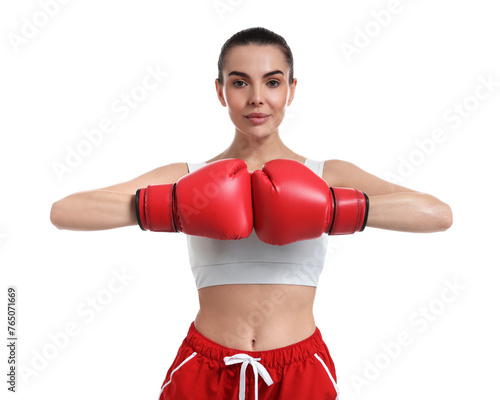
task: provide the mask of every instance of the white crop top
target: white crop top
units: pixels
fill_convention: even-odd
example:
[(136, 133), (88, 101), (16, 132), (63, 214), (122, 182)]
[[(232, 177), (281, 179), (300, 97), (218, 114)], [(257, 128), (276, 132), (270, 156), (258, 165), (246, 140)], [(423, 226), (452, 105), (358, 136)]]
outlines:
[[(312, 286), (317, 287), (319, 278), (323, 268), (329, 239), (328, 234), (322, 234), (319, 238), (301, 241), (281, 246), (271, 245), (261, 241), (253, 230), (248, 238), (237, 240), (220, 240), (190, 235), (186, 235), (190, 262), (197, 289), (210, 286), (232, 284), (286, 284)], [(317, 161), (306, 159), (305, 164), (321, 177), (323, 172), (324, 161)], [(186, 163), (190, 173), (207, 164), (203, 163)]]

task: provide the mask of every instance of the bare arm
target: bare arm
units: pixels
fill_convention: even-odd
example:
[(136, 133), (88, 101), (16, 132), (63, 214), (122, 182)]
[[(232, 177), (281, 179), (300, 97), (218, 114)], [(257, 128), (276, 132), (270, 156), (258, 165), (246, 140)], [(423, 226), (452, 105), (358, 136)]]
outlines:
[(52, 206), (50, 214), (50, 219), (53, 225), (60, 229), (85, 231), (110, 229), (128, 226), (137, 225), (137, 220), (135, 210), (135, 194), (137, 189), (146, 187), (148, 185), (174, 183), (188, 172), (186, 163), (173, 163), (153, 170), (127, 182), (99, 189), (78, 192), (67, 196), (55, 202)]
[(351, 163), (338, 160), (328, 160), (325, 164), (323, 177), (331, 187), (351, 187), (365, 192), (369, 198), (369, 212), (367, 226), (384, 229), (411, 232), (431, 232), (444, 231), (452, 225), (452, 212), (449, 206), (435, 197), (425, 193), (419, 192), (388, 182), (368, 173)]

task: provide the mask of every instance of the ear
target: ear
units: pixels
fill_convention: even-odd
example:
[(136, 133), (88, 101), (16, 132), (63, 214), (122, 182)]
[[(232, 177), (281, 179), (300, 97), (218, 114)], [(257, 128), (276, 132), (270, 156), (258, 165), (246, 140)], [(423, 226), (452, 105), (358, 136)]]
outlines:
[(215, 82), (216, 90), (218, 98), (222, 106), (226, 108), (227, 104), (224, 98), (223, 87), (224, 86), (220, 85), (218, 80), (216, 77)]
[(297, 83), (297, 79), (295, 77), (294, 80), (291, 86), (290, 87), (290, 91), (289, 98), (287, 104), (288, 107), (292, 102), (295, 94), (295, 91)]

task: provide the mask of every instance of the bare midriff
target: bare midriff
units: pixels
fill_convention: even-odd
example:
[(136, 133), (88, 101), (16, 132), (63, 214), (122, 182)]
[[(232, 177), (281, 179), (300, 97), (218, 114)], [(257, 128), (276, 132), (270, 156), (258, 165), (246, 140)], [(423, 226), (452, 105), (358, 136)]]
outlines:
[(256, 284), (231, 284), (203, 288), (198, 291), (199, 295), (200, 309), (195, 320), (195, 327), (202, 335), (223, 346), (244, 351), (264, 351), (284, 347), (301, 341), (312, 335), (315, 331), (316, 327), (313, 315), (313, 304), (316, 291), (316, 287), (294, 285)]

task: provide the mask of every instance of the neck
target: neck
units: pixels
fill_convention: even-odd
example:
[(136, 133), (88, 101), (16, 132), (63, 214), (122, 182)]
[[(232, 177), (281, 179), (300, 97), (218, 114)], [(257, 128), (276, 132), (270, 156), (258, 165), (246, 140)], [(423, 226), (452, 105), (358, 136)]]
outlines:
[(260, 138), (250, 137), (237, 130), (236, 129), (234, 138), (230, 146), (220, 155), (224, 158), (237, 158), (245, 160), (248, 164), (262, 164), (272, 159), (279, 158), (293, 158), (299, 156), (286, 146), (281, 139), (278, 132), (276, 132), (265, 137)]

